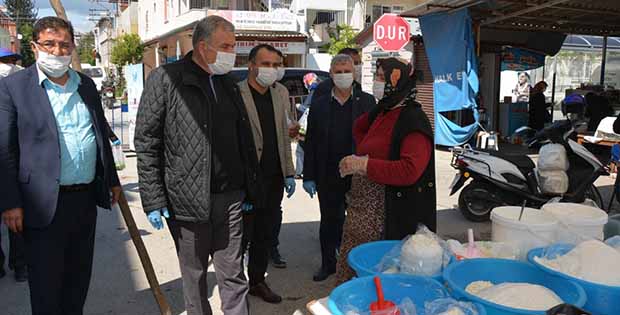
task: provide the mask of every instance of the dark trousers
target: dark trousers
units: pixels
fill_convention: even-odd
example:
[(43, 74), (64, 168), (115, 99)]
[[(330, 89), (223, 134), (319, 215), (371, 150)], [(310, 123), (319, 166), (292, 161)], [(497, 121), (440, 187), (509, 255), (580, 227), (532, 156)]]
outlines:
[(318, 189), (318, 196), (321, 216), (320, 221), (319, 235), (321, 248), (322, 262), (322, 269), (330, 271), (335, 271), (337, 261), (336, 256), (336, 252), (341, 243), (344, 222), (345, 220), (345, 189), (330, 189), (329, 187), (323, 190), (320, 186)]
[(283, 217), (283, 212), (282, 207), (280, 204), (279, 210), (276, 215), (276, 223), (273, 228), (273, 240), (272, 251), (273, 251), (277, 250), (280, 243), (279, 242), (279, 236), (281, 229)]
[[(23, 235), (15, 233), (9, 230), (8, 232), (9, 236), (9, 257), (8, 265), (9, 269), (13, 269), (25, 267), (26, 263)], [(3, 251), (0, 246), (0, 269), (3, 268), (6, 257)], [(1, 232), (0, 234), (0, 244), (1, 242)]]
[(277, 176), (264, 180), (263, 184), (264, 190), (263, 203), (261, 207), (256, 209), (251, 213), (244, 216), (244, 223), (246, 229), (244, 239), (244, 248), (248, 248), (246, 244), (249, 242), (248, 272), (250, 287), (264, 282), (270, 256), (270, 252), (273, 247), (277, 227), (281, 224), (282, 214), (280, 205), (283, 197), (284, 184), (282, 176)]
[(181, 271), (186, 310), (188, 315), (211, 315), (212, 311), (208, 299), (208, 291), (207, 274), (210, 256), (212, 258), (221, 300), (221, 309), (225, 315), (245, 315), (249, 314), (247, 299), (248, 288), (242, 265), (242, 253), (241, 248), (243, 233), (242, 211), (241, 206), (244, 196), (242, 190), (211, 195), (211, 212), (209, 221), (201, 223), (187, 222), (168, 219), (169, 228), (175, 243)]
[(32, 314), (37, 315), (83, 315), (83, 307), (86, 299), (91, 277), (97, 213), (94, 189), (89, 191), (60, 193), (55, 215), (50, 225), (43, 228), (26, 228), (24, 235), (29, 278)]

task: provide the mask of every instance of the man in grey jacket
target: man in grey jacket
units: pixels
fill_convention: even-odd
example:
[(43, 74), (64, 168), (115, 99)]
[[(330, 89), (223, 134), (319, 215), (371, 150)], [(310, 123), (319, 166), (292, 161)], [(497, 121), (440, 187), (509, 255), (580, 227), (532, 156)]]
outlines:
[(246, 110), (234, 79), (228, 74), (235, 62), (235, 44), (234, 25), (219, 16), (210, 16), (197, 23), (192, 37), (194, 50), (179, 61), (159, 67), (151, 73), (142, 96), (137, 118), (135, 139), (142, 205), (151, 223), (157, 229), (163, 228), (162, 215), (166, 218), (175, 244), (180, 265), (187, 315), (211, 315), (212, 311), (208, 301), (207, 271), (210, 256), (214, 266), (222, 303), (221, 308), (224, 315), (248, 315), (247, 299), (248, 287), (242, 268), (242, 203), (250, 209), (256, 194), (256, 154)]
[(283, 196), (283, 190), (286, 189), (289, 199), (295, 191), (294, 170), (292, 159), (291, 146), (287, 121), (289, 102), (289, 93), (283, 85), (276, 83), (277, 76), (277, 69), (282, 66), (282, 60), (273, 46), (262, 44), (253, 48), (248, 56), (250, 62), (247, 80), (240, 82), (239, 86), (250, 121), (260, 167), (262, 194), (260, 202), (255, 205), (256, 210), (246, 213), (244, 220), (246, 228), (245, 234), (246, 242), (250, 243), (248, 271), (250, 286), (249, 294), (257, 296), (269, 303), (280, 303), (282, 298), (271, 290), (265, 281), (265, 274), (268, 265), (270, 251), (275, 238), (274, 228), (281, 220), (280, 204)]

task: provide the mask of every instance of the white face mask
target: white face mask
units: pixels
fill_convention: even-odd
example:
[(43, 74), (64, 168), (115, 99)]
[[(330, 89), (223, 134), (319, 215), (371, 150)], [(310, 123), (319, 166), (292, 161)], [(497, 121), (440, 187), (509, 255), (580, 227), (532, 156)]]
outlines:
[(38, 53), (38, 57), (36, 62), (40, 69), (47, 75), (54, 78), (58, 78), (63, 76), (68, 70), (71, 63), (71, 55), (65, 56), (58, 56), (39, 50)]
[(363, 65), (361, 64), (355, 66), (355, 81), (356, 81), (361, 84), (362, 78)]
[(353, 82), (353, 74), (351, 73), (335, 73), (337, 74), (333, 74), (333, 80), (336, 87), (340, 89), (349, 89), (351, 86)]
[(278, 75), (278, 71), (276, 68), (266, 67), (259, 67), (258, 70), (258, 74), (256, 78), (256, 80), (260, 85), (264, 87), (268, 87), (274, 84), (277, 79)]
[(383, 98), (385, 89), (385, 82), (378, 81), (374, 81), (373, 84), (373, 93), (374, 97), (378, 100), (380, 100)]
[(278, 67), (277, 70), (277, 77), (276, 81), (280, 81), (284, 78), (285, 72), (285, 68), (283, 67)]
[(226, 74), (230, 72), (234, 66), (236, 57), (236, 53), (231, 53), (219, 51), (218, 50), (215, 63), (208, 65), (213, 75), (222, 75)]

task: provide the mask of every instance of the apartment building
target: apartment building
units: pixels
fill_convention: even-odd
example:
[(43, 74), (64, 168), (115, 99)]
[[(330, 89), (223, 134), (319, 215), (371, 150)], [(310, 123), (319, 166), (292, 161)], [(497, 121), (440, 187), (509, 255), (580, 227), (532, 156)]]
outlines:
[(241, 67), (246, 66), (248, 62), (248, 55), (251, 48), (260, 43), (268, 43), (282, 50), (286, 57), (285, 64), (290, 67), (304, 67), (307, 50), (306, 35), (301, 30), (298, 17), (289, 10), (290, 2), (277, 0), (139, 0), (139, 33), (145, 45), (145, 51), (143, 61), (146, 73), (163, 64), (177, 60), (192, 50), (192, 31), (197, 22), (210, 15), (219, 15), (231, 21), (236, 26), (237, 52), (236, 66)]
[(0, 47), (4, 48), (8, 48), (15, 52), (20, 52), (20, 40), (18, 39), (17, 26), (14, 20), (10, 18), (5, 8), (0, 5)]

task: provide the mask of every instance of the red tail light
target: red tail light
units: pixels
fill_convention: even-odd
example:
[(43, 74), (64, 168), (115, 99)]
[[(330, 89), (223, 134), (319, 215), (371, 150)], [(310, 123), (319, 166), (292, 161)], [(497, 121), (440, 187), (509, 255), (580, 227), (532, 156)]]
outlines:
[(456, 161), (456, 165), (460, 168), (465, 168), (469, 166), (468, 163), (461, 159), (457, 159)]

